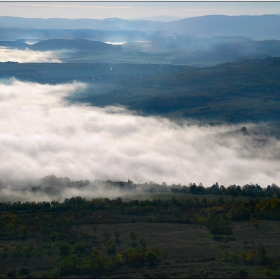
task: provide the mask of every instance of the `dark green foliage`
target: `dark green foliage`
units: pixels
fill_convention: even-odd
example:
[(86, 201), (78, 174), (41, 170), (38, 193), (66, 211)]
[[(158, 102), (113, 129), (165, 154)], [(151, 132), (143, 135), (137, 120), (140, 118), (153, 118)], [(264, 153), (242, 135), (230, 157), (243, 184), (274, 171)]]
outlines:
[(64, 243), (65, 244), (61, 244), (59, 247), (59, 252), (60, 256), (65, 257), (63, 256), (68, 256), (71, 252), (71, 248), (68, 244)]
[(78, 269), (78, 257), (75, 255), (70, 255), (62, 259), (59, 265), (60, 275), (63, 276), (73, 275), (77, 275)]

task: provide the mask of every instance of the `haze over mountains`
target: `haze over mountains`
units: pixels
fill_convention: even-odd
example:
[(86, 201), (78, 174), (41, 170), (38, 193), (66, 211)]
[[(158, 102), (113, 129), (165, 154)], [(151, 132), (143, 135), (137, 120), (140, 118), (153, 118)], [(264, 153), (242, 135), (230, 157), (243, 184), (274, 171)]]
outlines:
[(226, 16), (216, 15), (182, 19), (169, 22), (164, 22), (149, 20), (126, 20), (115, 18), (102, 20), (86, 19), (44, 19), (28, 18), (0, 17), (0, 46), (12, 49), (42, 51), (71, 50), (72, 52), (65, 55), (58, 54), (56, 58), (63, 62), (99, 62), (122, 63), (162, 63), (183, 64), (197, 66), (210, 66), (246, 57), (257, 57), (276, 56), (280, 55), (279, 41), (280, 35), (276, 27), (280, 25), (280, 15), (248, 16)]

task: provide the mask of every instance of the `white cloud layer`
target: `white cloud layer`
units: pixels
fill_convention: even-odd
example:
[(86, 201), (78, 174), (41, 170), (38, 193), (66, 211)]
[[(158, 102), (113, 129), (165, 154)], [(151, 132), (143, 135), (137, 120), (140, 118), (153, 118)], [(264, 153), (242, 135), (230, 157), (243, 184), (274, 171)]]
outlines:
[(7, 48), (3, 47), (0, 47), (0, 62), (5, 62), (10, 61), (22, 63), (48, 63), (52, 62), (53, 63), (57, 63), (61, 62), (59, 59), (59, 52), (49, 51), (41, 52), (43, 51), (35, 51), (27, 49), (26, 50), (12, 49)]
[(264, 138), (260, 140), (253, 136), (245, 136), (240, 133), (232, 133), (241, 126), (200, 127), (186, 124), (179, 125), (163, 118), (137, 116), (123, 108), (112, 107), (102, 108), (67, 103), (63, 98), (70, 94), (79, 92), (86, 88), (85, 84), (74, 82), (70, 84), (52, 85), (44, 85), (13, 80), (0, 82), (0, 153), (1, 157), (0, 176), (1, 180), (27, 180), (38, 179), (47, 175), (53, 174), (59, 177), (68, 177), (73, 180), (87, 179), (92, 180), (125, 180), (130, 179), (136, 182), (149, 182), (149, 181), (187, 184), (191, 182), (202, 183), (206, 186), (218, 182), (227, 186), (234, 183), (243, 185), (252, 182), (265, 186), (274, 182), (279, 184), (280, 176), (280, 142), (274, 138)]

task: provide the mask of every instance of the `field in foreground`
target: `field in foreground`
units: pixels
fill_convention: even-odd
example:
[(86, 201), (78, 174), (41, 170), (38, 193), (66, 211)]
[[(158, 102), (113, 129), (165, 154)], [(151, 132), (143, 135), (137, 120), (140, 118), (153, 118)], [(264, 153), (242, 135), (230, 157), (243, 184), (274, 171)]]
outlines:
[(1, 226), (0, 256), (1, 260), (0, 272), (2, 278), (153, 278), (278, 278), (280, 273), (279, 238), (280, 229), (279, 212), (280, 199), (276, 198), (262, 199), (233, 199), (226, 201), (222, 197), (209, 201), (205, 198), (198, 197), (164, 200), (159, 199), (151, 200), (123, 202), (121, 198), (114, 200), (104, 199), (84, 200), (78, 197), (66, 200), (62, 203), (55, 202), (1, 204), (0, 222)]

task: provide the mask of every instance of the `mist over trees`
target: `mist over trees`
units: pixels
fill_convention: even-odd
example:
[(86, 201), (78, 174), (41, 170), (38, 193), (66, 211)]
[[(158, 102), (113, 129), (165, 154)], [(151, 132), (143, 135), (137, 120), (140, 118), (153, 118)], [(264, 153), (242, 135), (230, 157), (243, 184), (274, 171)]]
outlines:
[[(158, 183), (152, 181), (144, 183), (136, 183), (131, 180), (123, 181), (116, 181), (108, 180), (104, 181), (98, 180), (93, 181), (85, 180), (78, 180), (80, 181), (71, 180), (67, 177), (57, 177), (53, 175), (48, 175), (37, 181), (32, 182), (15, 182), (11, 181), (1, 182), (0, 187), (1, 201), (5, 202), (22, 201), (33, 201), (35, 197), (39, 200), (47, 200), (45, 201), (57, 200), (62, 201), (71, 195), (76, 194), (86, 199), (101, 197), (105, 195), (110, 198), (114, 199), (121, 196), (129, 200), (138, 197), (143, 197), (152, 198), (154, 194), (188, 194), (200, 196), (201, 195), (226, 195), (235, 197), (239, 196), (250, 197), (280, 197), (280, 188), (274, 183), (262, 187), (257, 184), (246, 184), (241, 186), (233, 184), (227, 186), (221, 185), (217, 182), (209, 186), (205, 186), (201, 183), (177, 184), (172, 184), (168, 185), (166, 182)], [(8, 187), (10, 193), (17, 193), (17, 195), (13, 194), (12, 196), (5, 194)]]

